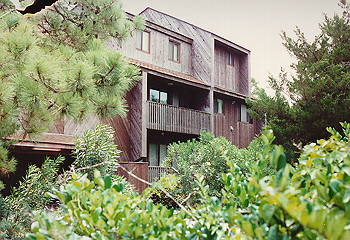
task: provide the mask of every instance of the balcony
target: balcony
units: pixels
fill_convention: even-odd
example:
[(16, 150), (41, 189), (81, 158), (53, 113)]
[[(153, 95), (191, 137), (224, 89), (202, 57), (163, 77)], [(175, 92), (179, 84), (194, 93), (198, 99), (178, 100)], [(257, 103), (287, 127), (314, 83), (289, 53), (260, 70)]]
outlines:
[(164, 104), (148, 101), (148, 124), (147, 128), (154, 130), (174, 132), (180, 133), (193, 134), (198, 135), (202, 129), (203, 130), (210, 131), (210, 114), (205, 112)]

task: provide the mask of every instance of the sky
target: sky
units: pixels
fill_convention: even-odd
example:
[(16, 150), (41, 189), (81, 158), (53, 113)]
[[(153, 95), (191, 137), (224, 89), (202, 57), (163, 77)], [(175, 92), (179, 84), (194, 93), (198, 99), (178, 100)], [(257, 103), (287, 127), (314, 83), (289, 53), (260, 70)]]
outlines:
[(295, 38), (294, 31), (297, 25), (302, 31), (310, 42), (320, 33), (318, 24), (324, 21), (324, 13), (331, 17), (335, 13), (341, 13), (341, 9), (338, 5), (339, 0), (121, 0), (124, 6), (124, 10), (133, 14), (137, 14), (147, 7), (150, 7), (188, 22), (214, 33), (246, 48), (251, 51), (251, 76), (258, 81), (260, 86), (266, 88), (268, 85), (267, 81), (269, 74), (277, 77), (280, 72), (281, 68), (292, 74), (290, 66), (295, 60), (290, 55), (282, 44), (282, 40), (280, 36), (281, 32), (285, 31), (288, 36)]

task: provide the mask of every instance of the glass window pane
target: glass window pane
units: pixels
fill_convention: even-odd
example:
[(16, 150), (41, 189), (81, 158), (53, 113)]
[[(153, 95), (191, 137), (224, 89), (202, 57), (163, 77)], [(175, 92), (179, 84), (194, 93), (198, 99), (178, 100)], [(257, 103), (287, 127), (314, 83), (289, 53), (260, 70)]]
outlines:
[(180, 107), (179, 102), (179, 96), (177, 91), (173, 92), (172, 106), (173, 105), (178, 107), (179, 105)]
[(173, 47), (174, 43), (173, 42), (169, 42), (169, 60), (173, 60), (174, 56)]
[(165, 145), (161, 144), (159, 147), (159, 165), (162, 166), (162, 164), (167, 155), (167, 145)]
[(246, 105), (241, 105), (241, 121), (247, 122), (248, 118), (247, 120), (247, 109)]
[(223, 100), (219, 99), (217, 99), (217, 113), (221, 113), (222, 115), (223, 111)]
[(158, 90), (150, 89), (150, 101), (157, 102), (159, 102), (160, 98), (159, 100), (159, 92)]
[(142, 50), (148, 52), (149, 52), (149, 36), (150, 36), (149, 32), (143, 32), (142, 39)]
[(136, 48), (140, 50), (142, 50), (142, 31), (137, 31), (136, 36), (137, 40), (136, 38)]
[(165, 92), (160, 92), (160, 101), (158, 102), (165, 104), (167, 104), (167, 93)]
[(178, 47), (178, 45), (174, 43), (173, 46), (173, 57), (174, 55), (173, 60), (175, 61), (179, 61), (178, 50), (179, 45)]
[(229, 53), (228, 64), (232, 66), (234, 66), (234, 58), (233, 53)]
[(159, 154), (158, 147), (160, 145), (154, 144), (149, 144), (149, 166), (158, 166), (158, 161), (159, 157), (158, 152)]

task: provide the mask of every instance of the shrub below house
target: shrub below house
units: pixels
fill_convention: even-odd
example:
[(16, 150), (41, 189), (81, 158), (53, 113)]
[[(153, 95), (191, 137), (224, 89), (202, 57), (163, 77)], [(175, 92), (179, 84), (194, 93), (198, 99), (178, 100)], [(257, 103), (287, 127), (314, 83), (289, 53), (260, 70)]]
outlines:
[[(110, 177), (101, 177), (99, 172), (95, 172), (94, 182), (85, 176), (80, 177), (76, 176), (66, 185), (55, 191), (54, 196), (62, 201), (62, 207), (67, 210), (58, 214), (37, 213), (36, 217), (37, 221), (33, 224), (32, 233), (28, 234), (28, 239), (55, 239), (59, 236), (68, 239), (252, 239), (350, 239), (350, 124), (343, 123), (344, 134), (342, 135), (333, 129), (327, 129), (332, 135), (328, 140), (322, 139), (313, 144), (305, 146), (298, 165), (294, 167), (287, 163), (283, 148), (272, 144), (274, 137), (272, 132), (266, 132), (261, 138), (263, 145), (257, 160), (250, 163), (244, 173), (235, 161), (227, 160), (229, 168), (227, 173), (222, 174), (223, 184), (223, 193), (221, 198), (210, 196), (210, 189), (203, 175), (195, 179), (202, 201), (194, 208), (181, 205), (179, 210), (168, 209), (161, 205), (155, 205), (145, 197), (123, 192), (123, 184), (111, 181)], [(265, 170), (270, 163), (275, 169), (275, 173), (267, 176)]]
[[(176, 170), (174, 174), (176, 178), (172, 186), (169, 190), (180, 202), (185, 200), (190, 203), (197, 203), (201, 201), (196, 183), (196, 179), (200, 176), (203, 176), (204, 184), (208, 185), (210, 196), (222, 197), (223, 184), (221, 179), (221, 175), (228, 172), (229, 167), (226, 161), (232, 161), (239, 167), (242, 174), (246, 175), (250, 164), (258, 160), (258, 154), (261, 150), (262, 146), (262, 141), (258, 138), (254, 139), (247, 148), (240, 149), (229, 141), (224, 137), (219, 137), (215, 138), (213, 133), (203, 132), (200, 133), (199, 139), (193, 139), (186, 142), (180, 142), (171, 144), (168, 148), (167, 157), (164, 163), (165, 166), (172, 166)], [(263, 170), (268, 174), (274, 171), (268, 166)], [(169, 176), (164, 177), (168, 178)]]

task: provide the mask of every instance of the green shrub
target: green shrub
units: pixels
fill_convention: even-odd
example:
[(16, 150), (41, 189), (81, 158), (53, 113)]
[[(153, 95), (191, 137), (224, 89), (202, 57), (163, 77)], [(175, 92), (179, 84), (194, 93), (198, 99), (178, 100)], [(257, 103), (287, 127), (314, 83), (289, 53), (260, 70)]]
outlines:
[[(234, 212), (238, 208), (244, 210), (244, 214), (238, 213), (229, 217), (234, 221), (252, 238), (266, 239), (350, 239), (350, 128), (350, 124), (343, 123), (344, 131), (344, 137), (333, 129), (327, 129), (332, 135), (329, 140), (322, 139), (312, 144), (305, 146), (299, 159), (299, 163), (295, 168), (288, 164), (282, 146), (271, 145), (274, 138), (272, 131), (262, 136), (265, 145), (263, 150), (260, 154), (260, 159), (250, 167), (248, 178), (243, 178), (234, 162), (229, 162), (230, 168), (229, 173), (223, 176), (225, 188), (225, 192), (223, 201), (230, 205), (230, 211)], [(261, 169), (269, 162), (274, 166), (277, 172), (271, 176), (266, 176)]]
[(53, 187), (57, 187), (56, 183), (60, 164), (64, 161), (64, 157), (59, 157), (55, 159), (47, 158), (41, 166), (40, 168), (35, 165), (29, 166), (25, 177), (19, 184), (19, 186), (12, 189), (10, 195), (4, 198), (0, 196), (0, 239), (24, 239), (25, 232), (29, 231), (34, 217), (32, 211), (46, 208), (52, 200), (52, 198), (45, 195), (46, 192), (51, 191)]
[[(53, 188), (57, 188), (59, 185), (66, 184), (70, 177), (70, 172), (59, 172), (60, 165), (64, 160), (63, 156), (56, 159), (47, 158), (40, 167), (33, 165), (29, 166), (28, 170), (24, 179), (20, 183), (18, 187), (13, 188), (10, 195), (5, 198), (0, 197), (0, 239), (24, 239), (24, 234), (29, 231), (34, 217), (33, 210), (43, 210), (50, 206), (53, 201), (52, 197), (45, 194), (51, 192)], [(99, 169), (104, 175), (111, 174), (112, 178), (121, 180), (124, 178), (114, 175), (116, 167), (115, 163), (119, 152), (113, 142), (113, 130), (108, 125), (97, 125), (94, 131), (87, 131), (82, 138), (77, 139), (75, 154), (77, 158), (73, 164), (77, 171), (90, 173), (90, 178), (94, 169)], [(129, 191), (131, 188), (130, 184), (127, 184)]]
[[(123, 191), (123, 183), (113, 181), (107, 176), (102, 178), (99, 172), (95, 172), (94, 181), (90, 181), (85, 174), (81, 177), (73, 176), (72, 180), (55, 192), (53, 196), (61, 200), (63, 206), (66, 210), (57, 214), (40, 212), (35, 215), (37, 220), (32, 226), (32, 232), (27, 235), (29, 239), (223, 239), (336, 239), (343, 240), (350, 239), (350, 124), (343, 123), (344, 131), (343, 135), (332, 129), (327, 129), (332, 135), (328, 140), (322, 139), (316, 143), (305, 146), (296, 166), (288, 164), (283, 148), (272, 144), (274, 137), (272, 132), (265, 132), (260, 138), (263, 144), (257, 160), (247, 164), (244, 173), (236, 161), (232, 159), (227, 161), (229, 168), (227, 172), (222, 174), (223, 184), (222, 199), (212, 196), (204, 175), (199, 175), (193, 180), (202, 201), (193, 208), (181, 204), (177, 211), (153, 203), (144, 196), (138, 195)], [(276, 173), (269, 175), (265, 174), (270, 164)], [(164, 183), (158, 188), (162, 190), (168, 186)]]
[[(175, 174), (178, 179), (177, 187), (171, 190), (171, 192), (175, 197), (181, 201), (190, 197), (191, 203), (197, 203), (201, 200), (198, 194), (198, 187), (195, 182), (198, 176), (203, 176), (203, 182), (209, 186), (209, 192), (210, 196), (221, 197), (221, 191), (223, 188), (223, 184), (221, 180), (222, 173), (226, 173), (229, 168), (226, 161), (232, 161), (240, 168), (240, 172), (244, 175), (246, 175), (248, 170), (247, 166), (258, 160), (258, 154), (261, 150), (263, 145), (259, 138), (254, 139), (248, 147), (239, 149), (224, 137), (217, 137), (216, 139), (212, 133), (205, 132), (201, 132), (198, 140), (194, 139), (181, 143), (174, 143), (169, 146), (167, 156), (164, 163), (165, 166), (173, 166), (176, 170)], [(273, 172), (270, 166), (266, 166), (264, 170), (266, 174), (270, 174)]]
[(75, 155), (76, 159), (73, 163), (73, 166), (84, 173), (86, 172), (91, 179), (93, 177), (93, 173), (95, 168), (99, 169), (102, 175), (109, 175), (113, 176), (115, 172), (117, 167), (114, 163), (116, 163), (120, 152), (117, 148), (113, 141), (114, 137), (114, 131), (110, 125), (97, 124), (94, 130), (87, 130), (81, 138), (77, 139), (75, 146), (74, 157)]
[[(192, 210), (194, 212), (186, 211), (182, 209), (176, 212), (161, 205), (156, 205), (142, 196), (132, 193), (124, 191), (125, 184), (122, 182), (113, 182), (109, 176), (102, 178), (99, 171), (95, 170), (93, 182), (88, 179), (86, 174), (80, 177), (74, 174), (68, 184), (55, 191), (54, 196), (62, 201), (62, 206), (68, 211), (57, 214), (48, 214), (44, 212), (39, 212), (35, 215), (37, 220), (32, 226), (32, 233), (27, 234), (28, 239), (32, 240), (41, 239), (154, 239), (196, 239), (196, 236), (202, 236), (215, 237), (220, 231), (223, 236), (224, 231), (219, 222), (215, 219), (211, 222), (205, 220), (208, 215), (206, 209)], [(213, 231), (210, 228), (215, 226), (217, 230)]]

